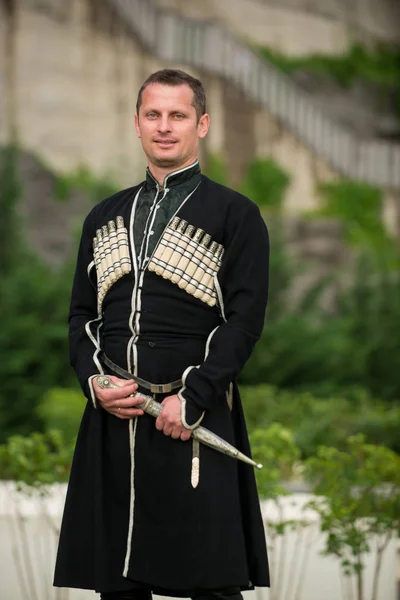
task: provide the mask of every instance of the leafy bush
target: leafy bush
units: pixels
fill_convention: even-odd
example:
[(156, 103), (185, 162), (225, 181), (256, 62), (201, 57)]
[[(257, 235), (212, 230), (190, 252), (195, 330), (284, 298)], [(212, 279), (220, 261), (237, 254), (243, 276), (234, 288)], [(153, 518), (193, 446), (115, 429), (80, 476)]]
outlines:
[(18, 165), (18, 149), (13, 146), (8, 146), (0, 150), (0, 254), (1, 258), (0, 267), (0, 272), (1, 276), (11, 272), (18, 263), (24, 247), (24, 241), (21, 231), (21, 222), (17, 210), (17, 203), (20, 197), (21, 191), (21, 185), (19, 180)]
[[(274, 211), (267, 217), (271, 236), (271, 293), (264, 332), (251, 359), (240, 376), (241, 385), (269, 384), (290, 391), (309, 391), (313, 397), (339, 399), (350, 400), (357, 395), (353, 390), (363, 388), (373, 397), (396, 401), (400, 399), (400, 381), (397, 374), (400, 361), (400, 338), (394, 333), (400, 329), (400, 289), (393, 266), (398, 264), (398, 255), (387, 262), (387, 254), (380, 249), (361, 256), (357, 267), (344, 288), (342, 278), (331, 277), (340, 291), (333, 311), (321, 308), (320, 297), (328, 283), (320, 282), (310, 290), (296, 306), (288, 302), (295, 276), (302, 268), (289, 257), (285, 244), (282, 224)], [(0, 202), (8, 221), (3, 233), (5, 248), (12, 247), (16, 251), (7, 253), (0, 267), (2, 277), (0, 346), (2, 387), (0, 391), (0, 442), (13, 434), (23, 434), (66, 423), (65, 434), (69, 439), (76, 427), (75, 416), (70, 425), (61, 415), (68, 415), (68, 400), (80, 411), (80, 392), (68, 391), (77, 389), (76, 378), (69, 366), (67, 344), (67, 315), (74, 264), (68, 261), (57, 270), (50, 268), (25, 248), (23, 234), (15, 207), (20, 193), (14, 151), (3, 156), (7, 168), (0, 169)], [(379, 197), (358, 192), (357, 203), (366, 205), (366, 214), (360, 209), (347, 206), (343, 190), (353, 193), (355, 188), (347, 183), (339, 189), (339, 198), (333, 204), (339, 217), (350, 223), (356, 221), (361, 228), (373, 230), (374, 217), (379, 213)], [(262, 179), (280, 171), (272, 164), (263, 171), (266, 161), (258, 161), (250, 169), (246, 185), (253, 185), (261, 197), (266, 184)], [(372, 419), (362, 425), (371, 431), (372, 439), (385, 441), (384, 432), (392, 439), (385, 419), (379, 412), (375, 427)], [(277, 199), (283, 192), (284, 176), (277, 175), (276, 181), (280, 182), (272, 195)], [(310, 443), (313, 449), (319, 440), (317, 435)], [(303, 452), (309, 453), (306, 440), (302, 445)], [(223, 175), (223, 164), (217, 161), (217, 165)], [(323, 435), (327, 435), (329, 416)], [(271, 203), (278, 207), (278, 199)]]
[(203, 171), (207, 177), (220, 184), (225, 186), (229, 186), (229, 177), (227, 168), (226, 164), (224, 160), (220, 155), (209, 153), (207, 157), (205, 169)]
[(0, 479), (7, 480), (13, 480), (26, 490), (30, 488), (36, 488), (45, 493), (47, 486), (57, 482), (64, 482), (68, 481), (73, 452), (73, 443), (66, 444), (59, 431), (50, 431), (45, 434), (39, 433), (32, 433), (29, 437), (11, 436), (5, 444), (0, 446)]
[(257, 463), (261, 463), (263, 468), (260, 470), (256, 469), (256, 476), (258, 489), (262, 498), (275, 499), (286, 493), (282, 485), (282, 481), (286, 481), (292, 478), (296, 465), (300, 459), (300, 452), (298, 447), (290, 430), (277, 423), (275, 423), (264, 429), (258, 428), (253, 431), (250, 436), (250, 440), (252, 451), (252, 457)]
[[(278, 209), (282, 207), (284, 194), (290, 181), (290, 177), (286, 171), (282, 169), (279, 165), (273, 158), (267, 156), (255, 158), (248, 163), (245, 175), (237, 190), (249, 198), (261, 208)], [(213, 180), (225, 186), (229, 186), (229, 176), (227, 167), (223, 158), (220, 155), (210, 154), (207, 159), (205, 174)]]
[(400, 457), (385, 447), (368, 444), (362, 435), (350, 437), (346, 448), (342, 451), (324, 446), (319, 448), (316, 456), (309, 459), (306, 465), (306, 472), (320, 498), (310, 502), (310, 507), (317, 511), (321, 519), (321, 530), (327, 533), (325, 540), (325, 554), (338, 557), (344, 575), (355, 575), (357, 583), (357, 600), (365, 600), (364, 582), (365, 556), (370, 550), (373, 542), (377, 556), (372, 585), (371, 600), (377, 600), (379, 578), (383, 555), (390, 540), (397, 535), (400, 529)]
[(278, 209), (282, 208), (284, 194), (290, 182), (290, 177), (278, 164), (275, 160), (270, 157), (260, 157), (254, 159), (248, 164), (245, 176), (238, 190), (251, 199), (260, 207)]
[(52, 388), (45, 392), (44, 396), (37, 406), (35, 412), (43, 424), (45, 430), (57, 430), (61, 432), (63, 439), (68, 442), (73, 441), (76, 437), (86, 400), (81, 392), (75, 389), (61, 388)]
[(36, 412), (36, 406), (46, 391), (52, 386), (75, 387), (75, 377), (69, 365), (67, 317), (71, 284), (71, 268), (66, 268), (56, 272), (32, 256), (26, 256), (24, 261), (9, 275), (3, 279), (0, 300), (0, 313), (2, 317), (2, 326), (0, 330), (0, 354), (3, 358), (0, 362), (0, 375), (2, 382), (0, 393), (0, 441), (4, 441), (12, 433), (24, 434), (36, 429), (40, 429), (42, 424)]
[[(278, 258), (271, 271), (271, 283), (276, 286), (271, 295), (271, 308), (267, 312), (264, 330), (252, 356), (239, 377), (239, 382), (246, 385), (266, 383), (285, 388), (308, 389), (323, 395), (331, 395), (353, 386), (361, 386), (369, 390), (371, 394), (380, 398), (397, 401), (400, 397), (400, 380), (397, 373), (400, 362), (400, 338), (392, 333), (400, 329), (400, 289), (398, 272), (392, 267), (400, 261), (393, 247), (390, 253), (361, 252), (354, 267), (348, 271), (352, 278), (332, 273), (326, 282), (317, 282), (294, 308), (286, 301), (290, 293), (290, 274), (293, 270), (284, 250), (273, 246), (272, 257)], [(320, 296), (330, 281), (335, 282), (336, 294), (335, 305), (328, 310), (321, 307)]]
[(292, 73), (298, 70), (303, 69), (313, 73), (329, 75), (344, 87), (348, 87), (358, 79), (368, 82), (378, 84), (384, 87), (397, 86), (400, 79), (400, 49), (382, 45), (373, 51), (359, 44), (354, 44), (347, 53), (339, 56), (331, 56), (324, 54), (314, 54), (303, 57), (289, 57), (264, 47), (259, 49), (260, 54), (270, 62), (286, 73)]
[(77, 189), (84, 190), (92, 201), (94, 203), (98, 202), (107, 197), (117, 192), (120, 187), (109, 177), (102, 177), (94, 176), (88, 168), (84, 166), (80, 166), (74, 171), (68, 174), (58, 175), (55, 184), (55, 200), (64, 201), (68, 200), (73, 190)]
[(2, 326), (0, 330), (0, 375), (2, 382), (0, 393), (0, 443), (13, 434), (26, 434), (43, 427), (43, 420), (36, 407), (47, 390), (54, 386), (76, 387), (75, 377), (69, 365), (67, 342), (67, 318), (74, 263), (67, 260), (58, 270), (52, 269), (27, 248), (20, 218), (17, 209), (21, 191), (18, 169), (18, 148), (10, 147), (5, 149), (0, 157), (0, 207), (5, 220), (1, 219), (1, 229), (2, 259), (0, 269), (2, 277), (2, 292), (0, 296), (0, 313), (2, 317)]
[(320, 190), (325, 201), (324, 205), (313, 214), (337, 218), (344, 225), (347, 241), (352, 244), (369, 248), (377, 252), (393, 252), (393, 241), (386, 230), (381, 218), (383, 207), (383, 195), (380, 189), (364, 183), (342, 179), (336, 182), (324, 183), (320, 185)]
[(318, 447), (323, 444), (341, 449), (345, 448), (348, 437), (358, 433), (365, 434), (367, 441), (376, 444), (384, 444), (400, 454), (400, 440), (398, 434), (400, 427), (400, 406), (389, 406), (384, 402), (374, 398), (364, 390), (358, 388), (348, 389), (348, 396), (336, 396), (322, 398), (307, 392), (299, 392), (280, 389), (267, 385), (241, 386), (241, 394), (249, 432), (267, 428), (276, 423), (293, 432), (294, 439), (304, 457), (315, 455)]

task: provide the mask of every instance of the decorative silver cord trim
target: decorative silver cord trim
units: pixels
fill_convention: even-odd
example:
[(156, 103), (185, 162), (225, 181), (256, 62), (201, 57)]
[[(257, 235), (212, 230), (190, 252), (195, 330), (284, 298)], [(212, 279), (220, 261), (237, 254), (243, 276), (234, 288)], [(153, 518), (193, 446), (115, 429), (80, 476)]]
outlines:
[(212, 330), (207, 339), (205, 353), (204, 361), (208, 358), (208, 354), (209, 354), (211, 340), (214, 335), (219, 328), (221, 326), (217, 326)]
[(233, 383), (231, 382), (226, 393), (227, 403), (229, 410), (232, 411), (233, 407)]
[[(138, 278), (138, 267), (134, 243), (133, 223), (136, 206), (142, 188), (140, 188), (136, 196), (132, 207), (130, 221), (129, 230), (135, 277), (131, 303), (131, 314), (129, 320), (129, 324), (132, 336), (128, 343), (127, 354), (127, 361), (128, 371), (132, 372), (131, 353), (134, 359), (133, 370), (133, 375), (138, 375), (138, 356), (136, 342), (139, 337), (140, 323), (141, 289), (138, 294), (138, 289), (142, 284), (145, 272), (144, 269), (141, 273), (139, 283)], [(136, 416), (134, 426), (132, 426), (132, 420), (129, 421), (129, 431), (131, 462), (130, 506), (129, 524), (127, 544), (123, 576), (127, 577), (131, 553), (134, 522), (135, 494), (134, 476), (135, 468), (135, 443), (138, 418)], [(180, 205), (175, 214), (176, 214), (197, 188), (197, 186)], [(135, 323), (132, 322), (137, 308), (138, 308)]]
[(181, 391), (177, 393), (181, 403), (181, 420), (183, 425), (186, 429), (193, 430), (199, 426), (203, 419), (205, 415), (205, 411), (203, 411), (200, 417), (194, 424), (190, 425), (187, 423), (186, 418), (186, 400), (182, 395), (182, 389)]
[(94, 374), (89, 377), (87, 381), (88, 381), (89, 389), (92, 402), (94, 408), (97, 409), (97, 400), (93, 386), (93, 379), (98, 376), (98, 374)]
[[(92, 359), (98, 370), (98, 373), (90, 376), (87, 381), (88, 381), (89, 389), (92, 402), (95, 409), (97, 409), (97, 401), (93, 387), (93, 378), (100, 374), (104, 374), (104, 371), (100, 362), (98, 358), (98, 354), (100, 350), (100, 337), (99, 333), (102, 322), (102, 317), (99, 311), (98, 317), (85, 323), (85, 331), (90, 340), (93, 344), (95, 349), (93, 355)], [(90, 273), (92, 269), (95, 265), (95, 261), (93, 259), (89, 264), (87, 268), (87, 275), (90, 280)], [(96, 330), (96, 338), (93, 334), (90, 328), (92, 324), (96, 323), (97, 321), (98, 323)]]
[(227, 320), (225, 314), (224, 304), (222, 292), (218, 279), (217, 275), (215, 275), (214, 279), (214, 283), (217, 295), (219, 305), (221, 312), (221, 316), (226, 324)]
[(90, 277), (90, 273), (92, 269), (95, 265), (95, 261), (93, 259), (89, 264), (87, 268), (87, 273), (88, 277)]
[(186, 420), (186, 400), (183, 396), (182, 393), (186, 388), (185, 384), (187, 375), (191, 370), (195, 368), (199, 368), (199, 366), (189, 366), (184, 372), (182, 376), (182, 386), (181, 390), (177, 394), (180, 400), (181, 404), (181, 419), (183, 426), (187, 429), (192, 430), (196, 428), (201, 422), (205, 415), (205, 410), (202, 414), (198, 421), (192, 425), (189, 425)]
[(132, 541), (134, 518), (135, 489), (134, 484), (134, 480), (135, 462), (134, 457), (136, 433), (138, 420), (138, 416), (134, 420), (130, 419), (129, 422), (129, 435), (130, 449), (131, 461), (130, 484), (130, 508), (129, 523), (127, 543), (127, 547), (124, 566), (123, 576), (127, 578), (131, 553)]
[[(145, 271), (140, 272), (138, 286), (138, 290), (136, 298), (136, 306), (135, 329), (135, 337), (133, 341), (133, 348), (136, 349), (136, 342), (140, 335), (140, 327), (141, 305), (141, 290), (143, 285), (144, 275)], [(135, 369), (136, 371), (136, 364)]]
[[(127, 363), (128, 371), (132, 373), (131, 352), (134, 359), (133, 369), (135, 374), (137, 374), (137, 348), (134, 343), (138, 337), (133, 326), (133, 319), (135, 312), (137, 297), (137, 292), (139, 283), (138, 278), (138, 267), (136, 257), (134, 242), (133, 223), (136, 206), (142, 188), (140, 188), (134, 200), (131, 212), (129, 230), (131, 249), (133, 258), (134, 278), (134, 283), (131, 301), (131, 312), (129, 320), (129, 324), (132, 334), (127, 347)], [(128, 534), (123, 576), (127, 577), (131, 552), (134, 521), (135, 495), (134, 477), (135, 465), (135, 443), (138, 417), (135, 417), (133, 426), (133, 420), (129, 419), (129, 439), (131, 466), (130, 479), (130, 501)]]
[[(98, 316), (97, 318), (87, 322), (85, 325), (85, 331), (89, 338), (92, 342), (95, 347), (95, 350), (93, 356), (93, 361), (98, 369), (99, 373), (104, 374), (102, 366), (98, 358), (98, 354), (100, 350), (99, 330), (102, 324), (102, 317)], [(93, 335), (90, 329), (90, 326), (97, 321), (100, 321), (97, 327), (96, 332), (96, 339)]]
[[(186, 400), (183, 396), (183, 393), (186, 388), (186, 379), (190, 371), (195, 368), (199, 368), (200, 364), (195, 366), (190, 366), (186, 368), (182, 376), (182, 386), (181, 390), (177, 394), (181, 402), (181, 420), (184, 427), (191, 430), (195, 429), (199, 425), (203, 419), (205, 415), (205, 411), (203, 411), (202, 415), (195, 424), (189, 425), (186, 420)], [(207, 339), (205, 350), (204, 362), (207, 358), (209, 353), (210, 343), (213, 336), (219, 327), (218, 326), (212, 330)]]
[[(165, 197), (166, 193), (165, 190), (163, 197), (159, 199), (158, 197), (160, 192), (159, 185), (157, 182), (157, 191), (152, 203), (150, 210), (146, 220), (143, 237), (139, 253), (138, 262), (140, 267), (146, 259), (147, 249), (148, 251), (149, 235), (153, 225), (157, 210), (158, 203), (162, 201)], [(150, 220), (150, 227), (148, 225)]]
[(132, 363), (131, 358), (132, 350), (132, 346), (136, 334), (133, 325), (133, 319), (135, 311), (137, 289), (138, 285), (138, 276), (137, 278), (138, 270), (134, 241), (133, 226), (133, 222), (137, 203), (141, 190), (142, 192), (143, 187), (141, 187), (136, 194), (131, 211), (129, 227), (129, 232), (133, 266), (134, 272), (134, 283), (131, 300), (131, 313), (129, 319), (129, 325), (132, 335), (127, 346), (127, 370), (132, 373)]
[(164, 187), (166, 187), (168, 182), (168, 179), (173, 176), (179, 174), (188, 170), (199, 164), (199, 162), (197, 159), (195, 162), (188, 166), (174, 172), (170, 173), (165, 177), (164, 182)]

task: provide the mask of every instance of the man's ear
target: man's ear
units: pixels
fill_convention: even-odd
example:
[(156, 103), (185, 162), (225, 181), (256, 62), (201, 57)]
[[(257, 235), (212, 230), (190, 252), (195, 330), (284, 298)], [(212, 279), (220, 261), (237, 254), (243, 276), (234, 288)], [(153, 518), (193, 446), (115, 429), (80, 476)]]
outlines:
[(134, 117), (134, 121), (136, 132), (138, 138), (141, 138), (141, 136), (139, 124), (139, 118), (137, 113), (135, 113)]
[(207, 113), (203, 115), (202, 115), (199, 121), (198, 126), (198, 136), (200, 139), (204, 138), (207, 134), (209, 129), (210, 123), (210, 118), (208, 114)]

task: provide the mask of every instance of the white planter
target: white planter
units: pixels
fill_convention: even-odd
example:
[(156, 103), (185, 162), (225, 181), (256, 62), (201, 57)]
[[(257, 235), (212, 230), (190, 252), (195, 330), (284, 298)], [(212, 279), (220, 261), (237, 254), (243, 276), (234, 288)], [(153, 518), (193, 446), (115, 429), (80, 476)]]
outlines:
[[(44, 499), (34, 492), (30, 497), (16, 491), (14, 482), (0, 482), (0, 600), (88, 600), (98, 598), (93, 592), (52, 588), (52, 581), (58, 536), (66, 489), (65, 485), (52, 486), (50, 495)], [(323, 538), (319, 531), (317, 515), (310, 510), (304, 511), (304, 506), (311, 498), (310, 494), (296, 494), (281, 499), (281, 513), (277, 509), (276, 505), (269, 501), (261, 503), (265, 520), (293, 519), (296, 524), (293, 531), (268, 542), (270, 553), (272, 585), (271, 591), (263, 589), (245, 593), (245, 600), (354, 600), (355, 595), (350, 593), (355, 581), (342, 581), (338, 562), (331, 558), (321, 556)], [(397, 574), (397, 544), (394, 540), (387, 548), (383, 562), (379, 590), (379, 600), (396, 600)], [(366, 558), (365, 580), (366, 600), (370, 600), (371, 584), (375, 557), (373, 553)], [(305, 527), (299, 526), (302, 520), (308, 522)]]

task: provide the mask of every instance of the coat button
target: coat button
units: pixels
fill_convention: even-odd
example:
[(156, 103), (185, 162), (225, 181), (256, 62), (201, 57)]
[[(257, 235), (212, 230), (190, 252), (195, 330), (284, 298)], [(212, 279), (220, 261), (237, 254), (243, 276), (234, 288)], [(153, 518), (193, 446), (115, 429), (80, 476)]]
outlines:
[(156, 345), (156, 343), (151, 341), (147, 343), (149, 344), (148, 345), (151, 347), (155, 347)]

